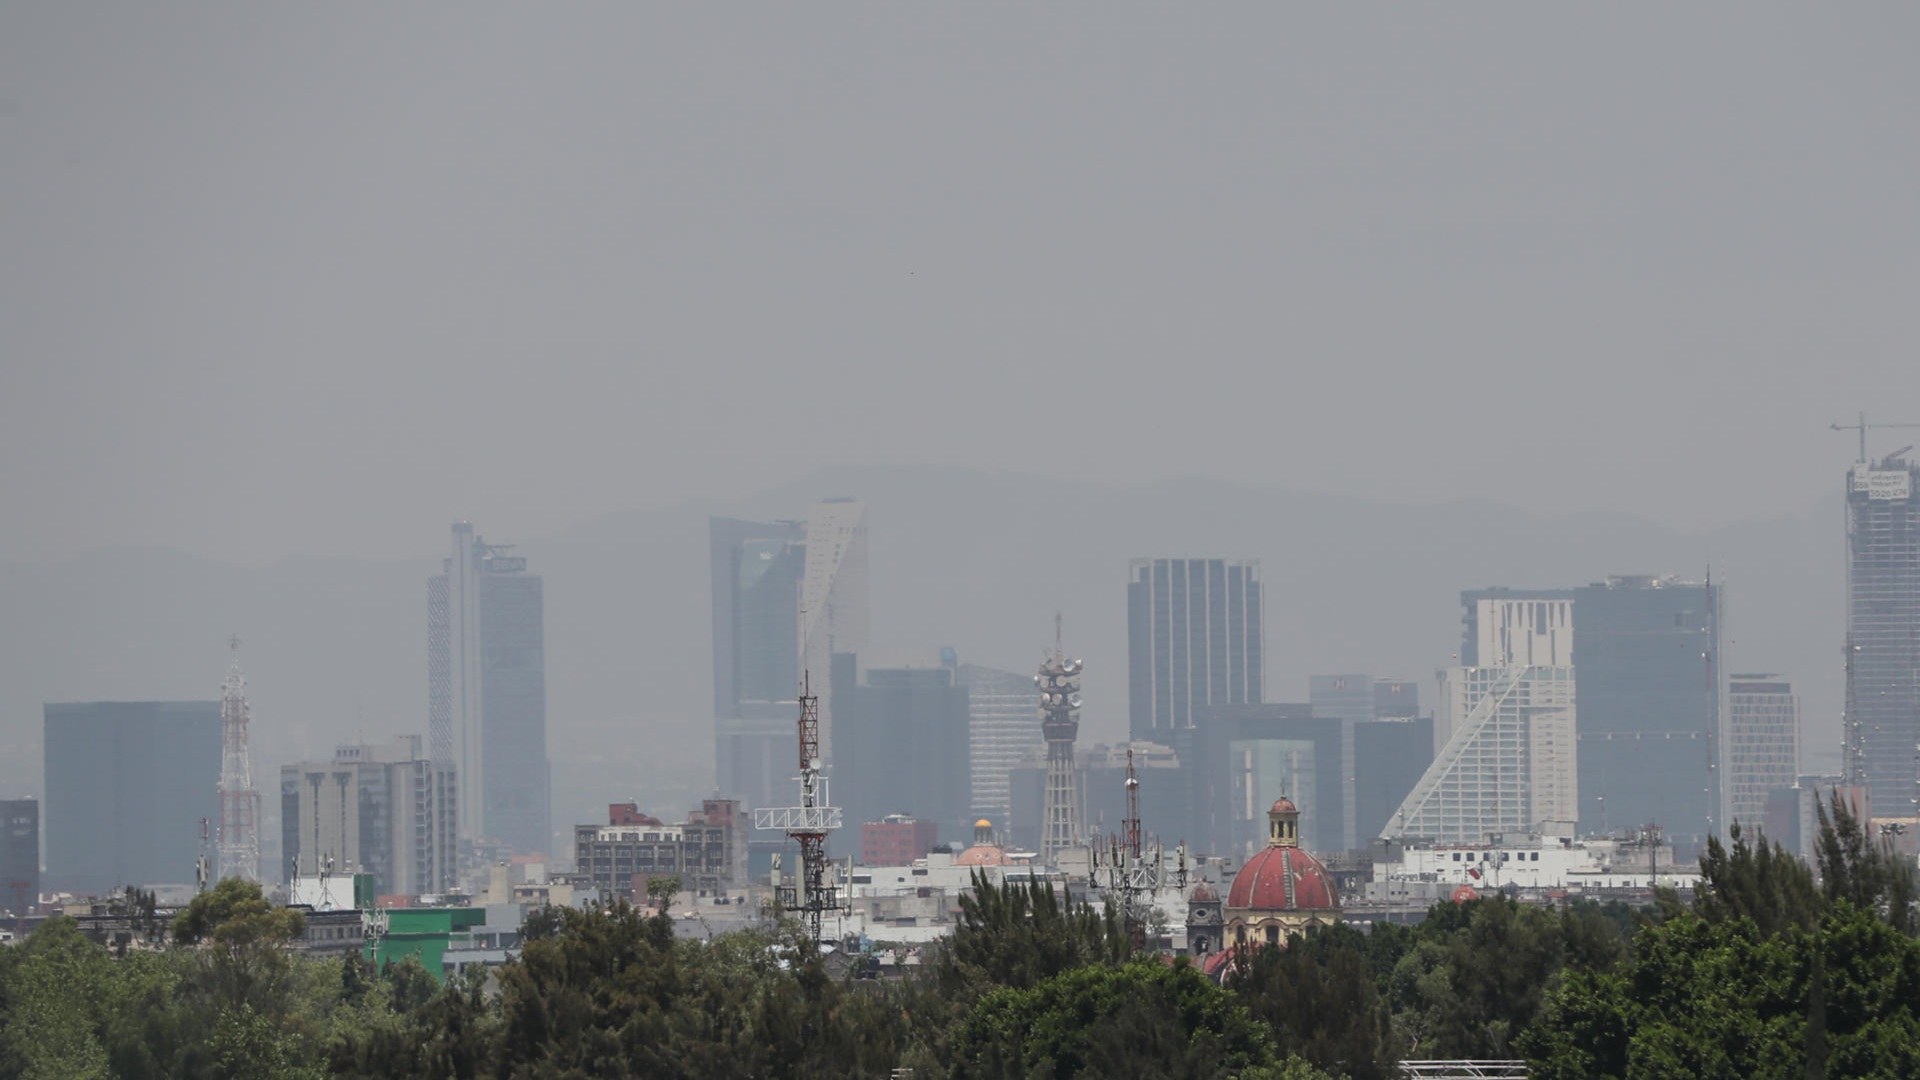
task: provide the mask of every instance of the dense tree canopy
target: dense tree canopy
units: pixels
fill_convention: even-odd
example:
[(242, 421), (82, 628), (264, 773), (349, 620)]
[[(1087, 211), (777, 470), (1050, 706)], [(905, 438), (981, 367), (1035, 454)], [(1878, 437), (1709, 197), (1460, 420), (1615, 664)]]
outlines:
[[(363, 959), (311, 959), (286, 947), (301, 934), (297, 913), (272, 908), (252, 885), (223, 881), (174, 919), (170, 946), (141, 893), (122, 894), (123, 914), (150, 925), (133, 947), (110, 951), (84, 938), (70, 919), (50, 919), (18, 946), (0, 949), (0, 1076), (492, 1078), (681, 1077), (882, 1077), (907, 1068), (917, 1080), (987, 1077), (1231, 1077), (1254, 1080), (1393, 1077), (1400, 1058), (1529, 1057), (1538, 1077), (1920, 1076), (1920, 944), (1914, 937), (1912, 866), (1839, 804), (1827, 810), (1814, 871), (1773, 844), (1737, 831), (1702, 857), (1703, 884), (1688, 903), (1669, 893), (1645, 910), (1578, 902), (1547, 910), (1499, 897), (1435, 906), (1418, 926), (1328, 927), (1238, 957), (1223, 988), (1183, 961), (1136, 955), (1118, 918), (1041, 882), (977, 883), (946, 946), (906, 979), (861, 980), (819, 952), (790, 922), (698, 940), (677, 939), (670, 917), (627, 905), (532, 912), (515, 962), (440, 982), (413, 958), (377, 971)], [(654, 910), (670, 907), (672, 883), (660, 884)]]

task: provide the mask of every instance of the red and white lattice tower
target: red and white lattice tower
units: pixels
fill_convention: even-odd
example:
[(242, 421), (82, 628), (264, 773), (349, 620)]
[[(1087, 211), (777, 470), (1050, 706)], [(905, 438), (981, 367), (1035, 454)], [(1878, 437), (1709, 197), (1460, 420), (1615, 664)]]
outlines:
[(238, 659), (239, 638), (233, 637), (230, 642), (233, 658), (222, 688), (223, 756), (220, 786), (220, 820), (217, 841), (217, 878), (237, 877), (249, 881), (259, 882), (259, 844), (258, 829), (260, 798), (251, 779), (248, 739), (250, 711), (245, 695), (245, 682)]
[(842, 825), (842, 809), (828, 805), (827, 780), (821, 775), (819, 701), (811, 692), (803, 677), (798, 725), (801, 806), (755, 809), (754, 822), (756, 829), (781, 830), (799, 846), (801, 865), (796, 885), (777, 888), (782, 907), (799, 915), (812, 941), (821, 941), (824, 914), (843, 910), (836, 887), (827, 882), (825, 844), (828, 834)]

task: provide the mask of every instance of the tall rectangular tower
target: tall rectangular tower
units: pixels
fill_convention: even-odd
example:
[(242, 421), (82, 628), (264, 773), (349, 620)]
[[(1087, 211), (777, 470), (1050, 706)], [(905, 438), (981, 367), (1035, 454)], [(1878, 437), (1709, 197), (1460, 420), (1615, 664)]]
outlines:
[(218, 820), (222, 745), (221, 703), (217, 701), (52, 703), (44, 705), (46, 875), (48, 887), (83, 895), (102, 895), (123, 885), (192, 884), (201, 850), (202, 823)]
[(1870, 814), (1881, 817), (1914, 817), (1920, 792), (1920, 632), (1920, 498), (1920, 468), (1894, 457), (1855, 464), (1849, 474), (1846, 523), (1848, 546), (1846, 780), (1867, 786)]
[(1770, 792), (1793, 787), (1799, 774), (1799, 721), (1798, 702), (1790, 682), (1773, 674), (1737, 674), (1730, 676), (1728, 699), (1728, 744), (1726, 749), (1728, 805), (1724, 818), (1749, 830), (1763, 823)]
[(956, 684), (968, 690), (971, 817), (989, 819), (999, 828), (1009, 828), (1012, 803), (1009, 778), (1013, 769), (1043, 753), (1045, 744), (1039, 716), (1041, 696), (1032, 675), (1001, 671), (977, 665), (960, 664), (955, 673)]
[(1152, 558), (1132, 560), (1128, 590), (1129, 692), (1130, 738), (1172, 745), (1174, 731), (1191, 727), (1198, 708), (1263, 702), (1264, 594), (1257, 561)]
[(1682, 853), (1703, 847), (1708, 836), (1724, 832), (1720, 767), (1721, 746), (1720, 586), (1668, 577), (1610, 576), (1606, 581), (1574, 589), (1574, 631), (1579, 688), (1580, 830), (1598, 834), (1655, 822)]
[(20, 919), (35, 912), (40, 890), (40, 817), (38, 801), (29, 799), (0, 800), (0, 909)]
[(454, 770), (461, 840), (502, 844), (520, 853), (546, 853), (550, 846), (550, 770), (546, 746), (542, 578), (526, 572), (527, 558), (510, 554), (511, 545), (487, 545), (467, 522), (452, 526), (452, 551), (428, 586), (430, 759)]
[(844, 807), (848, 823), (880, 822), (889, 815), (901, 814), (936, 823), (942, 836), (965, 837), (970, 823), (969, 690), (955, 683), (954, 670), (934, 657), (887, 667), (868, 667), (852, 654), (835, 655), (829, 684), (837, 703), (841, 740), (837, 751), (832, 794), (835, 803)]
[(800, 592), (806, 566), (806, 525), (795, 520), (764, 523), (716, 517), (710, 519), (712, 651), (714, 669), (716, 781), (721, 791), (742, 801), (747, 810), (792, 801), (786, 786), (794, 773), (794, 722), (800, 680)]

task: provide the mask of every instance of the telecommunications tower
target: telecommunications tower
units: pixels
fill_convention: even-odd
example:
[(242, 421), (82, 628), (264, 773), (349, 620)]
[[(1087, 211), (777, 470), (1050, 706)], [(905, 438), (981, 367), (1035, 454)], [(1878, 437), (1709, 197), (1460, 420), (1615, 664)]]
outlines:
[(821, 774), (819, 703), (810, 690), (803, 672), (798, 725), (800, 806), (754, 810), (755, 829), (784, 831), (799, 847), (801, 866), (796, 885), (777, 888), (781, 905), (800, 916), (812, 941), (819, 942), (822, 936), (822, 922), (825, 912), (842, 910), (838, 895), (827, 883), (825, 844), (828, 833), (842, 826), (842, 809), (828, 805), (827, 781)]
[(1056, 647), (1044, 658), (1034, 682), (1040, 691), (1042, 729), (1047, 751), (1047, 769), (1041, 855), (1046, 860), (1056, 859), (1062, 852), (1082, 844), (1079, 791), (1074, 759), (1074, 748), (1079, 723), (1077, 715), (1083, 703), (1078, 678), (1083, 668), (1081, 659), (1067, 659), (1060, 645), (1060, 617), (1056, 615)]
[(1176, 850), (1176, 867), (1170, 875), (1167, 869), (1164, 850), (1157, 841), (1150, 846), (1143, 845), (1138, 800), (1139, 781), (1134, 767), (1133, 752), (1128, 749), (1125, 781), (1127, 814), (1123, 824), (1123, 836), (1109, 836), (1106, 852), (1096, 845), (1092, 852), (1094, 879), (1116, 903), (1136, 950), (1144, 950), (1155, 894), (1167, 886), (1185, 889), (1187, 874), (1186, 850), (1183, 843)]
[(218, 878), (236, 877), (253, 882), (259, 882), (259, 846), (258, 827), (260, 798), (251, 780), (248, 740), (250, 711), (245, 695), (245, 680), (238, 661), (239, 637), (229, 640), (233, 658), (225, 680), (222, 695), (223, 757), (220, 785), (220, 819), (217, 844)]

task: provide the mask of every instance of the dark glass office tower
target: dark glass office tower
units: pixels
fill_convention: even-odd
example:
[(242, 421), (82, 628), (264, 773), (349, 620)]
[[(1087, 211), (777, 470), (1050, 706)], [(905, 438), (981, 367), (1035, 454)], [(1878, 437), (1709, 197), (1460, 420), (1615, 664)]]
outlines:
[(467, 522), (452, 526), (452, 553), (428, 584), (429, 671), (429, 754), (434, 763), (454, 769), (461, 840), (502, 844), (519, 853), (547, 853), (553, 844), (550, 828), (550, 768), (547, 756), (545, 714), (543, 582), (508, 545), (487, 545)]
[(833, 802), (842, 807), (849, 828), (897, 814), (937, 823), (940, 836), (957, 839), (970, 835), (971, 774), (969, 748), (969, 691), (955, 682), (955, 670), (937, 661), (910, 667), (861, 669), (854, 654), (838, 653), (832, 657), (832, 688), (839, 728), (830, 791)]
[(791, 778), (797, 774), (795, 731), (798, 687), (800, 683), (799, 605), (806, 560), (806, 523), (797, 521), (763, 523), (716, 517), (710, 520), (712, 647), (714, 669), (716, 778), (721, 793), (740, 799), (746, 809), (792, 802)]
[(1869, 813), (1881, 817), (1914, 817), (1920, 789), (1920, 666), (1920, 498), (1915, 495), (1920, 468), (1893, 457), (1856, 464), (1850, 472), (1847, 498), (1848, 598), (1847, 780), (1868, 787)]
[(1573, 655), (1578, 694), (1576, 721), (1580, 832), (1605, 832), (1652, 822), (1659, 824), (1681, 852), (1703, 846), (1708, 835), (1725, 830), (1719, 816), (1720, 668), (1719, 585), (1640, 576), (1618, 576), (1573, 591)]
[(1433, 723), (1430, 715), (1421, 722), (1412, 719), (1418, 715), (1418, 685), (1404, 680), (1378, 680), (1366, 674), (1309, 676), (1309, 699), (1314, 717), (1338, 720), (1341, 734), (1339, 848), (1351, 851), (1366, 850), (1433, 759)]
[(45, 705), (45, 833), (48, 888), (98, 896), (125, 885), (193, 884), (201, 848), (202, 821), (218, 821), (218, 787), (222, 757), (222, 727), (219, 701), (62, 703)]
[(1478, 667), (1481, 630), (1476, 623), (1480, 600), (1572, 601), (1572, 657), (1578, 700), (1575, 717), (1579, 833), (1600, 834), (1651, 823), (1659, 824), (1681, 852), (1697, 849), (1711, 832), (1722, 831), (1719, 756), (1721, 752), (1720, 586), (1668, 577), (1614, 576), (1582, 588), (1533, 590), (1497, 588), (1465, 591), (1461, 665)]
[(1217, 559), (1138, 559), (1131, 562), (1128, 598), (1130, 735), (1132, 739), (1172, 744), (1173, 732), (1193, 726), (1196, 710), (1211, 706), (1257, 704), (1263, 701), (1263, 594), (1258, 562)]

